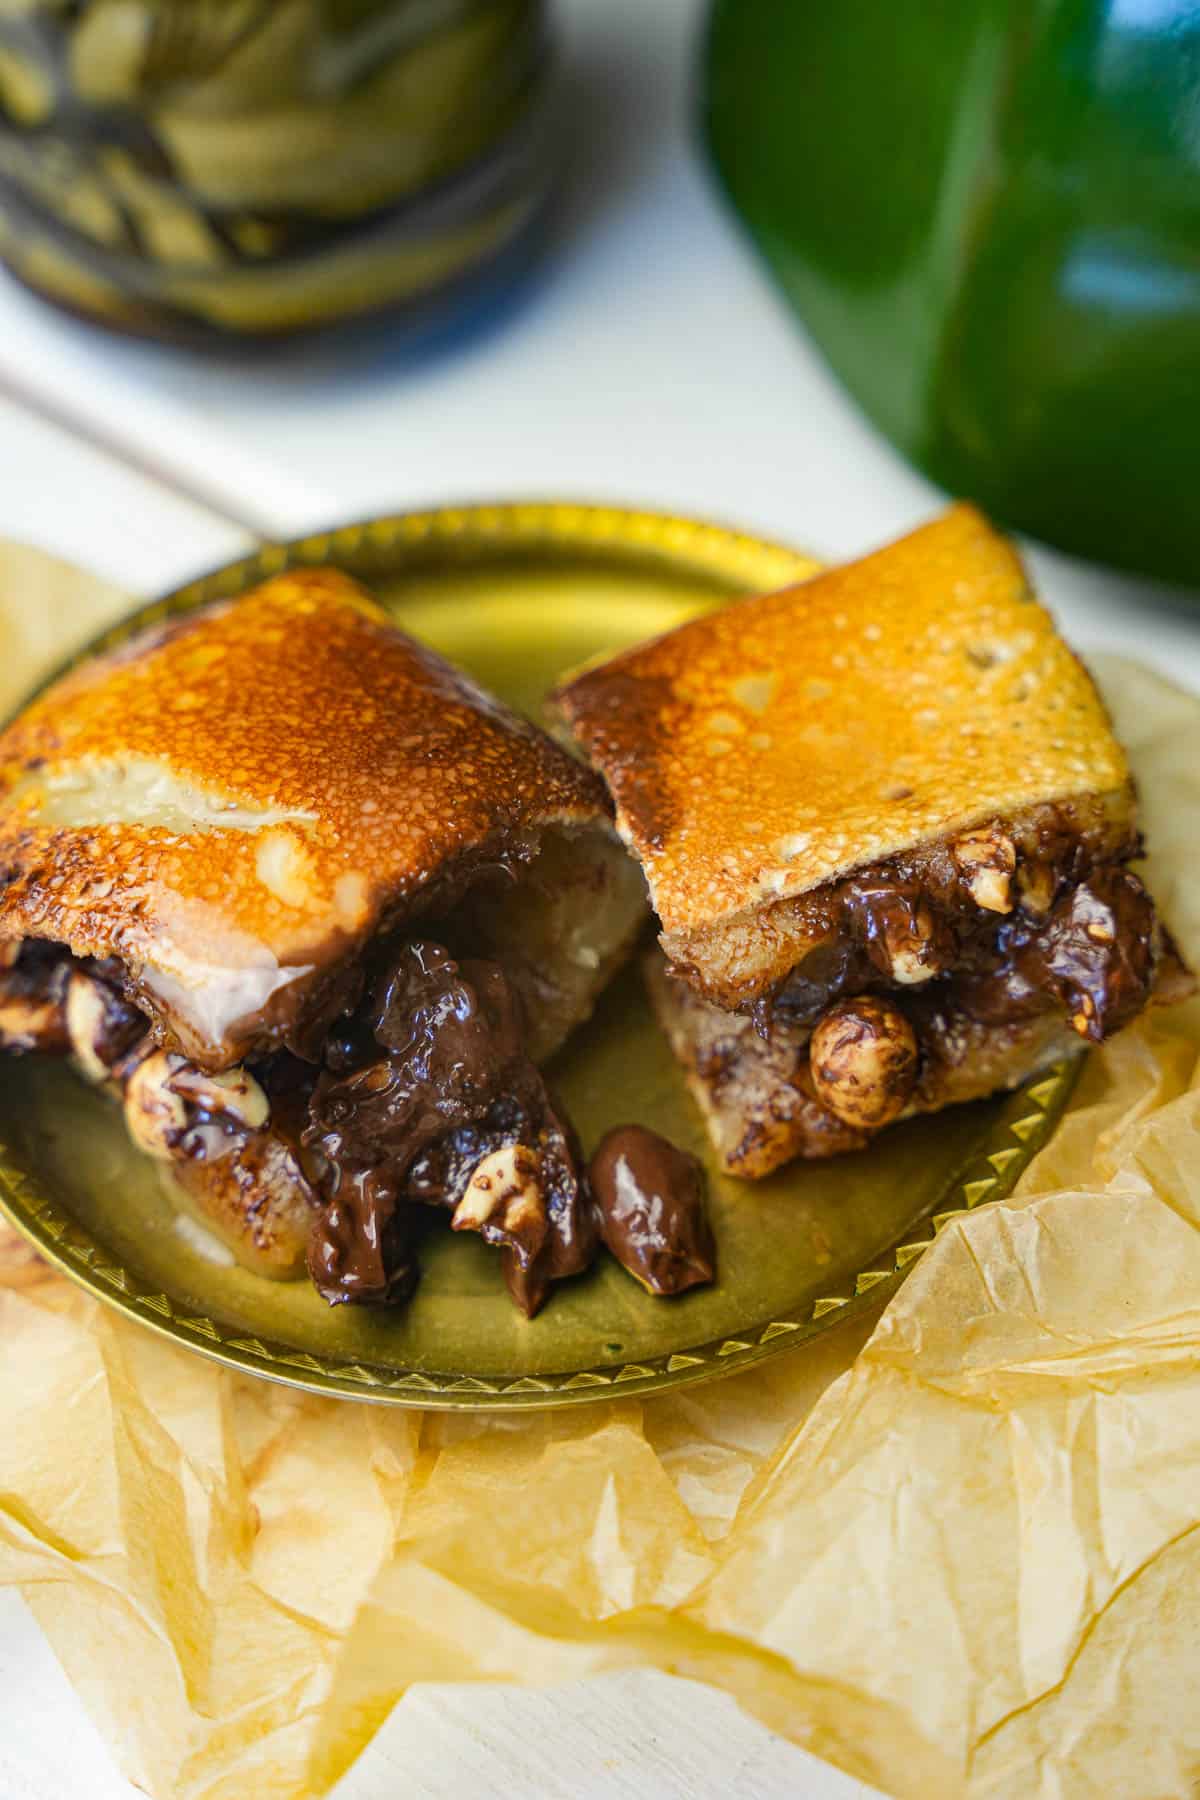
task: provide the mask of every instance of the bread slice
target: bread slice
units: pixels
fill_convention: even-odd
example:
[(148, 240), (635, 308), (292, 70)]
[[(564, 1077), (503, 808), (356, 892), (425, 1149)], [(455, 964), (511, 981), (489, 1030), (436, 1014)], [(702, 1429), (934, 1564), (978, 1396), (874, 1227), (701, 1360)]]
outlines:
[[(343, 977), (377, 936), (433, 914), (440, 925), (473, 907), (475, 954), (500, 939), (530, 1003), (535, 1054), (545, 1057), (583, 1015), (628, 949), (644, 915), (644, 885), (617, 842), (603, 785), (547, 737), (400, 630), (357, 582), (331, 569), (283, 574), (242, 598), (162, 623), (86, 662), (49, 688), (0, 737), (0, 942), (45, 939), (83, 957), (118, 960), (128, 986), (164, 1041), (204, 1067), (220, 1068), (320, 1030)], [(476, 885), (491, 876), (486, 908)]]
[(793, 1156), (820, 1157), (859, 1147), (891, 1121), (1013, 1086), (1081, 1036), (1097, 1042), (1133, 1018), (1151, 998), (1177, 997), (1191, 985), (1130, 862), (1140, 851), (1132, 780), (1094, 684), (1030, 591), (1017, 554), (970, 506), (959, 506), (894, 545), (783, 592), (732, 604), (574, 677), (554, 697), (560, 716), (613, 793), (620, 833), (644, 867), (666, 957), (649, 970), (650, 994), (727, 1170), (759, 1177)]
[(971, 506), (957, 506), (894, 545), (782, 592), (734, 603), (576, 677), (554, 696), (569, 729), (614, 796), (618, 830), (644, 868), (665, 952), (716, 1003), (741, 1007), (767, 993), (826, 931), (814, 896), (845, 874), (930, 845), (998, 816), (1021, 824), (1044, 803), (1084, 800), (1112, 842), (1132, 838), (1134, 803), (1127, 765), (1091, 679), (1033, 595), (1016, 552)]

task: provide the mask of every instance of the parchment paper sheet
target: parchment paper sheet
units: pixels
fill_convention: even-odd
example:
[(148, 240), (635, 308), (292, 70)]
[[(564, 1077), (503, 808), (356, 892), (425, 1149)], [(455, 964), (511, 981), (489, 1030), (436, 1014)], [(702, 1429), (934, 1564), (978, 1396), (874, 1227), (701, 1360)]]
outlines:
[[(408, 1685), (423, 1679), (554, 1681), (621, 1666), (650, 1664), (722, 1685), (777, 1730), (897, 1796), (1182, 1798), (1200, 1788), (1200, 1012), (1195, 1002), (1128, 1032), (1090, 1060), (1074, 1112), (1030, 1170), (1019, 1197), (948, 1226), (869, 1336), (861, 1325), (733, 1380), (652, 1402), (490, 1422), (309, 1399), (221, 1371), (120, 1320), (42, 1268), (9, 1232), (0, 1242), (0, 1580), (20, 1585), (127, 1774), (161, 1800), (287, 1800), (322, 1792), (347, 1767)], [(1185, 948), (1200, 961), (1200, 704), (1133, 667), (1104, 660), (1099, 671), (1141, 779), (1155, 887)], [(121, 608), (120, 598), (29, 553), (0, 554), (0, 708), (13, 702), (46, 660)]]

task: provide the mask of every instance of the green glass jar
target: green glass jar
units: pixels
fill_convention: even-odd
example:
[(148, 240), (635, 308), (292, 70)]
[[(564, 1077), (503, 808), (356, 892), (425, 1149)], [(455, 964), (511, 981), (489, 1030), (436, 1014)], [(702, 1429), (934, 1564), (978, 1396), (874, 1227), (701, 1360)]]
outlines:
[(547, 33), (544, 0), (0, 0), (0, 254), (23, 282), (73, 310), (124, 330), (200, 341), (279, 336), (399, 308), (421, 318), (515, 262), (530, 241), (547, 185)]
[(979, 500), (999, 518), (1073, 551), (1182, 582), (1200, 583), (1200, 12), (1197, 0), (763, 0), (716, 0), (707, 43), (706, 126), (718, 170), (789, 296), (846, 386), (894, 442), (942, 485)]

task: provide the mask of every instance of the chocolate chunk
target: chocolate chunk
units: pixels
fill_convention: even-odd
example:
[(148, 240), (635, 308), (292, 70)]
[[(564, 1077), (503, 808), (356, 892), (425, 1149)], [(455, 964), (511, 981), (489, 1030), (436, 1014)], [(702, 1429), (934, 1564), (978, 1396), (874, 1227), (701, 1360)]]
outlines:
[(1052, 1009), (1064, 1007), (1075, 1029), (1089, 1041), (1100, 1042), (1134, 1018), (1146, 1006), (1154, 981), (1162, 940), (1151, 899), (1136, 874), (1113, 865), (1093, 869), (1087, 881), (1067, 890), (1042, 921), (1018, 919), (998, 932), (994, 951), (956, 984), (962, 1005), (975, 1017), (996, 1026), (1028, 1019)]
[[(552, 1282), (585, 1268), (595, 1252), (595, 1230), (581, 1192), (578, 1151), (569, 1128), (558, 1116), (537, 1069), (525, 1054), (523, 1023), (516, 997), (498, 964), (454, 956), (437, 943), (418, 941), (395, 946), (380, 960), (360, 1007), (334, 1025), (311, 1101), (303, 1144), (322, 1159), (329, 1212), (316, 1225), (310, 1262), (317, 1285), (329, 1300), (393, 1300), (409, 1293), (412, 1233), (402, 1227), (406, 1211), (415, 1203), (450, 1210), (456, 1229), (473, 1229), (502, 1251), (507, 1284), (523, 1311), (536, 1312)], [(491, 1163), (497, 1191), (470, 1188), (480, 1165)], [(389, 1259), (395, 1248), (401, 1279), (393, 1284)], [(521, 1150), (519, 1173), (511, 1153)]]
[(652, 1131), (638, 1125), (624, 1125), (608, 1132), (593, 1153), (588, 1172), (602, 1239), (619, 1262), (649, 1293), (669, 1297), (715, 1278), (715, 1248), (704, 1205), (702, 1168), (696, 1159)]
[(1135, 1017), (1145, 1006), (1153, 980), (1158, 948), (1154, 906), (1140, 880), (1126, 869), (1097, 870), (1088, 882), (1074, 889), (1052, 912), (1045, 935), (1046, 947), (1040, 957), (1079, 1034), (1098, 1043)]
[(332, 1164), (326, 1202), (313, 1225), (306, 1262), (315, 1287), (329, 1303), (398, 1303), (410, 1297), (420, 1273), (414, 1252), (415, 1224), (411, 1209), (399, 1206), (396, 1183), (386, 1168), (351, 1168), (342, 1163)]

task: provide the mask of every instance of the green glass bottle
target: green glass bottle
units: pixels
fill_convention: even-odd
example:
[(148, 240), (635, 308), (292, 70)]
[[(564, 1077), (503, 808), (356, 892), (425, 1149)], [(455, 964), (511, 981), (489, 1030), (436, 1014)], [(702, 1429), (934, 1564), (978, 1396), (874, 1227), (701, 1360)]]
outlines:
[(705, 131), (719, 174), (796, 308), (847, 388), (895, 444), (942, 485), (978, 500), (998, 518), (1072, 551), (1184, 583), (1200, 583), (1200, 5), (1194, 0), (737, 0), (716, 0), (706, 43)]

